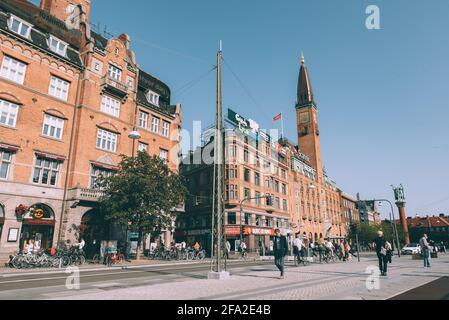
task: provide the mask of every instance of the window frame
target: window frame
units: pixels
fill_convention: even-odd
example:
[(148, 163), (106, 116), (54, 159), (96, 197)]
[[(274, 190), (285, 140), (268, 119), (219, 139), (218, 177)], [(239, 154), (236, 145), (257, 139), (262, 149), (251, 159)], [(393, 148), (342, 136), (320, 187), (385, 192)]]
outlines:
[[(100, 108), (101, 112), (102, 112), (111, 116), (118, 118), (120, 117), (121, 107), (121, 102), (117, 99), (111, 96), (103, 94), (102, 96)], [(116, 101), (117, 105), (114, 105)]]
[(114, 176), (117, 171), (112, 169), (107, 169), (91, 163), (91, 167), (89, 177), (89, 188), (93, 190), (97, 190), (100, 189), (96, 187), (95, 184), (95, 178), (96, 180), (99, 176), (98, 174), (96, 175), (94, 174), (96, 170), (97, 171), (107, 172), (108, 174), (107, 173), (106, 177)]
[[(168, 163), (169, 151), (165, 149), (161, 148), (159, 148), (159, 157), (167, 163)], [(166, 155), (165, 159), (163, 156), (162, 158), (162, 155), (163, 151)]]
[[(144, 142), (139, 141), (138, 144), (137, 150), (141, 152), (148, 152), (148, 150), (149, 144), (148, 144)], [(141, 146), (145, 146), (144, 147), (141, 151)]]
[[(139, 127), (144, 129), (148, 129), (148, 123), (149, 113), (145, 112), (141, 110), (139, 110)], [(143, 122), (145, 125), (146, 126), (142, 126)], [(144, 119), (142, 119), (142, 117), (144, 114)]]
[(123, 74), (123, 70), (119, 67), (111, 63), (109, 63), (108, 66), (108, 77), (113, 80), (121, 82), (121, 81)]
[(148, 90), (148, 91), (145, 95), (148, 102), (156, 106), (159, 106), (160, 98), (160, 94), (158, 94), (155, 92), (151, 90)]
[(169, 137), (170, 133), (170, 122), (163, 120), (162, 121), (162, 130), (161, 132), (162, 136), (167, 137)]
[[(25, 38), (30, 39), (30, 36), (33, 25), (26, 21), (14, 15), (11, 15), (8, 20), (7, 23), (8, 29), (16, 34), (17, 34)], [(13, 21), (15, 20), (19, 22), (19, 30), (17, 31), (13, 30)], [(23, 26), (25, 26), (28, 28), (26, 34), (27, 35), (23, 35), (20, 31), (22, 31)]]
[[(61, 118), (44, 112), (44, 116), (42, 130), (42, 135), (53, 139), (62, 140), (63, 136), (64, 128), (64, 119)], [(54, 129), (55, 127), (54, 132), (57, 133), (57, 129), (60, 129), (60, 133), (59, 137), (50, 135), (50, 132), (53, 124), (55, 124)], [(45, 126), (48, 125), (48, 134), (45, 133)], [(57, 123), (62, 123), (61, 127), (56, 126)], [(50, 123), (46, 123), (46, 120), (50, 121), (48, 122)]]
[[(0, 125), (12, 128), (16, 128), (18, 115), (19, 111), (19, 105), (11, 102), (7, 100), (0, 99)], [(11, 115), (14, 115), (13, 122), (13, 124), (9, 124), (11, 117)], [(11, 108), (14, 108), (15, 106), (16, 112), (14, 113), (11, 112)], [(5, 120), (5, 123), (2, 123), (1, 120), (4, 116)], [(7, 110), (5, 111), (2, 110), (2, 107), (9, 108), (4, 110)], [(6, 113), (6, 116), (3, 115)]]
[[(67, 43), (56, 37), (52, 35), (51, 35), (48, 37), (47, 44), (51, 51), (61, 56), (66, 57), (67, 57), (67, 55), (68, 43)], [(53, 48), (52, 43), (53, 41), (57, 42), (57, 44), (56, 48)], [(62, 52), (60, 50), (60, 45), (63, 45), (64, 48)]]
[[(33, 167), (32, 178), (32, 183), (36, 185), (42, 185), (52, 187), (58, 187), (59, 183), (60, 173), (62, 161), (57, 160), (48, 158), (42, 157), (35, 155)], [(44, 171), (48, 171), (47, 176), (47, 183), (43, 183)], [(55, 183), (51, 185), (52, 178), (54, 171), (56, 174), (55, 179)], [(36, 175), (36, 170), (39, 170), (38, 177), (38, 182), (35, 181)], [(45, 161), (49, 162), (49, 166), (47, 168), (45, 165)], [(53, 164), (56, 164), (56, 168), (54, 168)], [(40, 163), (38, 166), (38, 161)]]
[[(14, 152), (9, 150), (1, 149), (0, 147), (0, 180), (2, 180), (7, 181), (9, 178), (9, 176), (13, 162), (13, 160)], [(5, 163), (6, 165), (6, 173), (5, 177), (2, 177), (1, 174), (2, 170), (1, 170), (4, 166)], [(9, 154), (9, 159), (4, 159), (4, 155), (7, 154)]]
[[(49, 86), (48, 93), (51, 96), (65, 101), (68, 101), (68, 97), (70, 88), (70, 82), (63, 79), (52, 74), (51, 75)], [(53, 81), (54, 79), (56, 83), (54, 86), (54, 91), (52, 94), (52, 87)], [(61, 84), (62, 86), (61, 88), (56, 85), (57, 84)], [(64, 91), (64, 87), (66, 84), (66, 91)], [(59, 88), (60, 95), (57, 94)]]
[[(115, 153), (117, 152), (118, 144), (119, 134), (99, 127), (97, 129), (96, 143), (96, 147), (97, 149), (109, 152)], [(112, 145), (114, 146), (113, 150), (111, 150), (107, 148), (103, 148), (101, 145), (103, 144), (101, 139), (106, 138), (105, 143), (106, 145), (108, 142), (108, 137), (112, 138), (109, 140), (111, 147)], [(103, 136), (100, 136), (100, 133), (105, 133), (107, 137)]]
[[(0, 75), (1, 77), (9, 80), (18, 84), (23, 85), (25, 80), (26, 72), (28, 64), (24, 62), (13, 57), (8, 55), (4, 55), (3, 57), (2, 64), (0, 70)], [(24, 72), (20, 73), (21, 70), (14, 69), (13, 71), (15, 72), (15, 77), (11, 77), (11, 66), (13, 62), (15, 62), (17, 66), (21, 67), (23, 64), (23, 71)], [(9, 65), (7, 66), (8, 70), (8, 74), (4, 75), (3, 73), (6, 68), (6, 60), (9, 59)], [(18, 75), (21, 75), (21, 78), (18, 78)]]
[[(153, 116), (152, 117), (151, 128), (151, 132), (156, 133), (158, 134), (159, 132), (159, 128), (160, 118)], [(156, 131), (155, 132), (154, 127), (156, 127)]]

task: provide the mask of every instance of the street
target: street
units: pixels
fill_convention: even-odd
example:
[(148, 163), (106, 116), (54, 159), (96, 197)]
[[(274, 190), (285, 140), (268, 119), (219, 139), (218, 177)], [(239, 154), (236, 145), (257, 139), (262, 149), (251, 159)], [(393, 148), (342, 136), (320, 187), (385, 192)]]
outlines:
[(6, 269), (0, 270), (0, 299), (32, 299), (103, 300), (117, 299), (178, 300), (308, 300), (312, 299), (337, 300), (422, 299), (449, 299), (449, 255), (444, 255), (432, 260), (432, 269), (423, 269), (421, 260), (412, 260), (411, 256), (395, 257), (389, 267), (388, 277), (381, 277), (378, 290), (375, 286), (367, 289), (367, 280), (370, 275), (368, 269), (375, 270), (377, 265), (377, 258), (371, 254), (363, 257), (359, 263), (356, 258), (348, 262), (338, 262), (330, 264), (311, 264), (307, 266), (295, 267), (292, 261), (286, 261), (286, 280), (277, 279), (279, 275), (272, 261), (231, 261), (228, 266), (231, 276), (230, 280), (207, 280), (207, 273), (210, 268), (209, 262), (156, 264), (150, 265), (107, 268), (87, 269), (80, 269), (80, 290), (67, 290), (66, 279), (70, 275), (60, 271), (41, 271), (37, 270), (13, 272)]

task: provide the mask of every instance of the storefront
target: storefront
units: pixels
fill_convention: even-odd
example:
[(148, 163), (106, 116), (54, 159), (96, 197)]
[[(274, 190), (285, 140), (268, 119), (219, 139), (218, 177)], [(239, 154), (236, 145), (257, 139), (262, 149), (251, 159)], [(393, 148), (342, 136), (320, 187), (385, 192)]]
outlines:
[(261, 247), (262, 243), (265, 247), (266, 252), (267, 251), (271, 251), (272, 249), (270, 243), (270, 237), (273, 237), (275, 233), (273, 228), (266, 228), (254, 227), (246, 226), (244, 229), (244, 234), (248, 236), (249, 240), (249, 244), (250, 250), (261, 250)]
[(241, 227), (239, 226), (225, 226), (224, 229), (224, 233), (227, 242), (228, 240), (231, 246), (231, 251), (238, 251), (240, 246), (240, 237), (242, 236), (243, 240), (247, 243), (247, 239), (245, 239), (245, 235), (243, 233), (241, 236)]
[(22, 228), (20, 238), (19, 249), (20, 253), (24, 251), (27, 243), (33, 242), (34, 251), (50, 249), (53, 245), (53, 240), (55, 224), (55, 220), (54, 211), (48, 206), (44, 204), (34, 204), (28, 208), (27, 212), (23, 215), (22, 222)]

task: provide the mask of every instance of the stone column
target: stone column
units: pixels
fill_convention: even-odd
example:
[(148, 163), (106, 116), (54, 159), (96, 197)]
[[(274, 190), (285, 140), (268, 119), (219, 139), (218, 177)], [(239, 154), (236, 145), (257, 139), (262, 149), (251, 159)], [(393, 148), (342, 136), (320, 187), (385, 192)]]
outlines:
[(404, 232), (405, 240), (405, 244), (410, 244), (410, 240), (407, 222), (405, 210), (405, 202), (396, 202), (396, 204), (399, 210), (399, 215), (402, 227)]

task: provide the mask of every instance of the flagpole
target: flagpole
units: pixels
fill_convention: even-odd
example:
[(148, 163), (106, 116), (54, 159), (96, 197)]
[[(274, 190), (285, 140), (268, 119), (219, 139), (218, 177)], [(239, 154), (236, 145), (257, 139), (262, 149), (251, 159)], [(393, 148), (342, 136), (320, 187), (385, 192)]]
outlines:
[(283, 115), (281, 111), (281, 137), (283, 140), (284, 136), (284, 130)]

